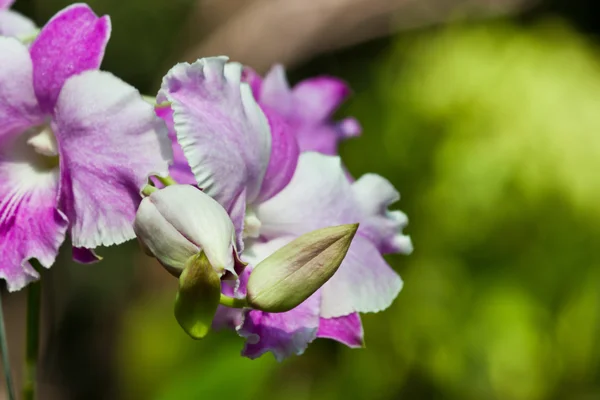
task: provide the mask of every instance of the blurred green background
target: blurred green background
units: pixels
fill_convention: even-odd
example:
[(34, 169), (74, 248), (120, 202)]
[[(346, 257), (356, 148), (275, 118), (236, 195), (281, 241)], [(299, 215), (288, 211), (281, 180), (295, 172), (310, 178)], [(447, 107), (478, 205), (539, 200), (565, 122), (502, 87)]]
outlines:
[[(155, 263), (141, 255), (134, 244), (102, 251), (106, 261), (94, 266), (72, 265), (68, 254), (47, 274), (45, 351), (41, 368), (42, 399), (288, 399), (503, 399), (512, 400), (565, 399), (600, 399), (600, 177), (600, 55), (596, 36), (600, 31), (600, 19), (592, 11), (593, 1), (561, 1), (514, 5), (482, 16), (459, 10), (410, 26), (410, 15), (385, 33), (306, 54), (290, 63), (291, 82), (322, 73), (346, 78), (356, 93), (338, 114), (356, 116), (364, 127), (363, 136), (344, 143), (340, 152), (354, 176), (373, 171), (390, 179), (403, 195), (397, 206), (408, 214), (415, 251), (411, 256), (390, 256), (389, 261), (405, 280), (405, 287), (391, 308), (379, 314), (364, 315), (367, 349), (352, 350), (329, 340), (316, 340), (303, 356), (277, 363), (270, 354), (253, 361), (239, 357), (243, 341), (232, 332), (216, 332), (203, 341), (192, 341), (181, 331), (172, 314), (175, 281)], [(99, 0), (90, 2), (99, 14), (112, 14), (113, 34), (104, 66), (147, 93), (154, 93), (168, 67), (196, 42), (211, 36), (212, 28), (193, 36), (189, 28), (202, 25), (204, 20), (189, 21), (195, 1)], [(69, 0), (19, 0), (16, 7), (42, 23)], [(308, 47), (333, 33), (321, 33), (302, 42)], [(502, 2), (479, 2), (477, 6), (492, 9)], [(264, 66), (278, 61), (265, 57)]]

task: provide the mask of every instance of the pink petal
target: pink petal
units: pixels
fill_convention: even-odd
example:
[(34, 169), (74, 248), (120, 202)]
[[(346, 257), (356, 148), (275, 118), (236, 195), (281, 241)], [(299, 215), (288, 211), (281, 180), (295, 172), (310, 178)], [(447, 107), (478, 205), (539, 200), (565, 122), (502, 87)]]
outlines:
[(333, 114), (341, 104), (350, 95), (350, 90), (346, 83), (334, 77), (318, 77), (304, 80), (291, 89), (285, 76), (285, 71), (281, 65), (276, 65), (269, 72), (263, 80), (251, 69), (245, 70), (245, 78), (252, 86), (254, 94), (262, 108), (277, 112), (280, 117), (288, 122), (290, 130), (297, 140), (300, 151), (315, 151), (330, 155), (338, 155), (338, 143), (344, 139), (360, 135), (361, 128), (358, 122), (353, 118), (348, 118), (338, 122), (330, 120)]
[(43, 122), (43, 116), (40, 112), (34, 92), (32, 80), (32, 63), (27, 48), (17, 40), (13, 38), (0, 37), (0, 60), (10, 60), (10, 62), (0, 62), (0, 139), (4, 140), (8, 136), (19, 134), (30, 128)]
[(297, 84), (293, 89), (293, 94), (298, 118), (306, 120), (321, 121), (325, 121), (330, 118), (340, 105), (347, 99), (351, 92), (347, 84), (341, 80), (333, 77), (315, 77), (303, 81)]
[(17, 137), (2, 138), (0, 160), (0, 258), (2, 262), (0, 266), (0, 278), (6, 279), (9, 291), (19, 290), (32, 280), (38, 279), (39, 275), (28, 261), (35, 257), (43, 267), (49, 268), (54, 262), (60, 246), (64, 240), (68, 223), (64, 215), (56, 209), (58, 184), (58, 168), (48, 169), (44, 163), (44, 157), (37, 154), (27, 143), (28, 135), (21, 135)]
[(253, 94), (256, 100), (260, 98), (260, 94), (262, 83), (262, 77), (255, 71), (249, 67), (244, 67), (242, 73), (242, 80), (250, 85)]
[[(290, 182), (278, 195), (256, 207), (256, 214), (261, 223), (261, 234), (268, 239), (284, 236), (295, 237), (313, 230), (329, 226), (368, 221), (371, 216), (365, 212), (344, 172), (339, 158), (310, 152), (301, 154), (295, 175)], [(356, 312), (377, 312), (389, 306), (402, 287), (402, 280), (386, 263), (361, 225), (346, 257), (336, 274), (325, 285), (322, 290), (323, 294), (321, 316), (327, 318), (343, 316)]]
[(292, 178), (298, 162), (299, 150), (297, 142), (291, 131), (289, 124), (275, 112), (264, 106), (263, 110), (268, 119), (270, 125), (272, 146), (271, 147), (271, 154), (267, 170), (263, 180), (259, 197), (256, 202), (261, 202), (269, 199), (281, 191), (289, 182)]
[(50, 113), (54, 107), (62, 87), (68, 78), (87, 70), (97, 69), (101, 64), (104, 54), (105, 47), (109, 39), (111, 30), (110, 20), (108, 16), (98, 18), (94, 12), (85, 4), (73, 4), (56, 14), (42, 29), (39, 35), (32, 45), (30, 51), (34, 66), (34, 83), (35, 91), (43, 110)]
[(241, 65), (234, 63), (227, 64), (227, 59), (223, 57), (202, 59), (192, 64), (178, 64), (165, 76), (158, 98), (158, 102), (171, 101), (174, 114), (175, 127), (178, 140), (191, 167), (199, 187), (222, 204), (230, 213), (239, 231), (239, 223), (243, 218), (244, 209), (236, 207), (236, 212), (243, 215), (233, 215), (233, 205), (250, 204), (257, 198), (268, 165), (271, 146), (271, 139), (267, 120), (255, 101), (248, 85), (240, 82), (241, 76)]
[(255, 310), (247, 311), (244, 322), (237, 332), (247, 340), (241, 355), (254, 359), (270, 351), (279, 362), (292, 355), (301, 355), (307, 347), (316, 337), (319, 324), (319, 313), (320, 293), (316, 293), (293, 310), (283, 313), (267, 313)]
[(15, 1), (16, 0), (0, 0), (0, 10), (5, 9), (6, 9), (10, 8)]
[(37, 28), (33, 21), (17, 12), (10, 10), (4, 10), (0, 6), (0, 36), (10, 36), (15, 37), (33, 35), (37, 30)]
[(73, 246), (78, 247), (92, 248), (120, 243), (134, 237), (132, 226), (137, 208), (141, 200), (140, 192), (150, 174), (167, 175), (168, 163), (172, 156), (165, 125), (155, 114), (152, 106), (143, 100), (137, 90), (109, 73), (98, 71), (86, 71), (67, 80), (58, 98), (53, 126), (59, 145), (61, 165), (61, 185), (60, 206), (70, 220)]
[(344, 344), (352, 348), (364, 347), (364, 333), (360, 317), (358, 313), (354, 313), (346, 316), (334, 318), (321, 318), (317, 335), (318, 338), (326, 338), (335, 340)]
[(160, 107), (155, 110), (156, 114), (164, 121), (167, 127), (169, 139), (171, 140), (173, 155), (173, 162), (169, 169), (170, 176), (177, 182), (181, 184), (187, 184), (196, 185), (196, 181), (194, 176), (181, 147), (177, 141), (176, 133), (174, 127), (173, 112), (171, 107)]
[(379, 312), (389, 307), (404, 285), (401, 279), (385, 261), (373, 243), (366, 238), (357, 234), (343, 262), (334, 276), (322, 287), (321, 316), (325, 318), (330, 318), (343, 316), (357, 312)]
[(398, 253), (409, 254), (414, 250), (409, 236), (403, 234), (402, 230), (408, 225), (407, 215), (400, 211), (389, 211), (387, 207), (400, 199), (400, 195), (390, 182), (377, 174), (365, 174), (352, 184), (354, 196), (364, 215), (361, 226), (362, 234), (370, 238), (382, 253)]
[(98, 262), (103, 258), (99, 256), (91, 249), (72, 247), (72, 254), (73, 260), (79, 263), (84, 264), (90, 264)]
[(279, 113), (284, 117), (289, 119), (293, 114), (297, 112), (292, 93), (292, 91), (287, 80), (284, 67), (281, 65), (274, 65), (262, 81), (260, 89), (259, 103), (261, 106), (266, 106), (271, 108)]
[(284, 236), (295, 237), (311, 231), (329, 226), (361, 222), (361, 211), (354, 199), (351, 186), (346, 177), (339, 158), (310, 152), (301, 154), (294, 176), (288, 185), (276, 196), (256, 207), (256, 214), (261, 223), (261, 235), (268, 239)]

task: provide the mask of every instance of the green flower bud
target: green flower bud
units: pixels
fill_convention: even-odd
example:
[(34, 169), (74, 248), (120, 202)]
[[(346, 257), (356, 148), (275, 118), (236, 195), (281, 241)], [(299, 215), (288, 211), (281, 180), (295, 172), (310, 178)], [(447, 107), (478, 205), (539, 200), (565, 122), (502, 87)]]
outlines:
[(357, 230), (358, 223), (320, 229), (306, 234), (296, 239), (278, 250), (257, 265), (250, 275), (247, 287), (247, 300), (250, 307), (267, 312), (284, 312), (293, 309), (309, 297), (332, 277), (342, 262)]
[(175, 316), (178, 322), (188, 335), (195, 339), (201, 339), (209, 332), (211, 324), (216, 312), (220, 298), (221, 282), (219, 276), (208, 260), (205, 252), (202, 252), (188, 259), (184, 269), (179, 278), (179, 289), (175, 303)]

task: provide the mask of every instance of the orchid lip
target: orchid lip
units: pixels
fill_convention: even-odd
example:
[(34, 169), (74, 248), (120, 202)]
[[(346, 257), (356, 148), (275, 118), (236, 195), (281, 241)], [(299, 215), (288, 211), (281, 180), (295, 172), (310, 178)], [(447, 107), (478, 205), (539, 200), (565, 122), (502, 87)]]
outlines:
[(24, 133), (28, 138), (26, 142), (39, 156), (37, 160), (41, 165), (46, 167), (49, 169), (53, 168), (59, 165), (59, 157), (57, 140), (55, 135), (49, 122), (47, 122), (33, 127), (24, 132)]
[(258, 218), (254, 209), (249, 207), (246, 212), (244, 219), (243, 238), (252, 238), (254, 239), (260, 237), (260, 231), (262, 226), (262, 222)]

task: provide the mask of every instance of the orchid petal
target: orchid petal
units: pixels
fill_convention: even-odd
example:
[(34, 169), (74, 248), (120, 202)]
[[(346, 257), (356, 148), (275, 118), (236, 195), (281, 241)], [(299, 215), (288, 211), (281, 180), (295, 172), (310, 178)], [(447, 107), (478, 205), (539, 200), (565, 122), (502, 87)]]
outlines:
[(385, 261), (373, 243), (364, 237), (356, 235), (344, 261), (334, 276), (322, 287), (321, 316), (325, 318), (330, 318), (344, 316), (356, 312), (379, 312), (389, 307), (404, 285), (401, 279)]
[(61, 166), (61, 182), (60, 205), (71, 222), (70, 230), (74, 247), (90, 248), (118, 244), (134, 237), (133, 226), (136, 210), (141, 200), (140, 191), (146, 183), (149, 175), (167, 175), (171, 152), (165, 125), (154, 113), (152, 106), (143, 100), (137, 90), (109, 73), (98, 71), (86, 71), (67, 80), (59, 96), (53, 125), (59, 145)]
[(0, 138), (4, 139), (8, 136), (19, 134), (32, 127), (43, 122), (43, 117), (37, 103), (32, 82), (32, 63), (27, 48), (17, 40), (13, 38), (0, 37), (0, 60), (10, 60), (10, 62), (0, 62)]
[(294, 237), (314, 230), (329, 226), (361, 222), (361, 213), (354, 200), (351, 186), (346, 177), (339, 157), (326, 156), (318, 153), (309, 152), (301, 154), (295, 173), (291, 181), (279, 194), (256, 207), (256, 214), (262, 224), (261, 235), (268, 239), (283, 236), (290, 236)]
[(84, 264), (92, 264), (102, 260), (102, 257), (98, 256), (92, 249), (83, 248), (79, 247), (72, 247), (72, 254), (73, 260), (79, 263)]
[(15, 0), (0, 0), (0, 10), (8, 9), (9, 8), (14, 4)]
[(407, 215), (400, 211), (388, 211), (387, 207), (400, 199), (400, 195), (390, 182), (381, 176), (374, 174), (365, 174), (352, 184), (354, 197), (365, 215), (361, 224), (362, 233), (371, 239), (377, 246), (382, 253), (397, 253), (410, 254), (413, 249), (410, 237), (401, 233), (408, 223)]
[(34, 66), (34, 85), (36, 94), (44, 112), (51, 112), (54, 107), (62, 87), (68, 78), (88, 70), (97, 69), (101, 64), (104, 54), (105, 47), (109, 39), (111, 30), (110, 20), (108, 16), (98, 18), (94, 12), (85, 4), (73, 4), (56, 14), (42, 29), (36, 40), (32, 43), (30, 51)]
[(243, 324), (237, 332), (247, 340), (241, 355), (254, 359), (269, 351), (280, 361), (292, 355), (301, 355), (307, 347), (316, 337), (319, 324), (319, 308), (320, 292), (317, 292), (297, 307), (290, 311), (282, 313), (269, 313), (253, 310), (247, 312)]
[(245, 66), (242, 72), (242, 80), (247, 83), (248, 83), (251, 88), (253, 94), (255, 99), (260, 99), (260, 93), (262, 85), (262, 78), (256, 71), (249, 67)]
[(173, 118), (173, 112), (171, 107), (160, 107), (155, 110), (156, 114), (164, 121), (167, 127), (169, 139), (171, 140), (173, 155), (173, 162), (169, 169), (170, 176), (177, 182), (181, 184), (185, 184), (196, 185), (196, 181), (193, 173), (184, 154), (183, 150), (177, 141)]
[(283, 116), (288, 118), (296, 112), (292, 91), (287, 79), (284, 67), (278, 64), (273, 66), (269, 72), (264, 76), (260, 90), (259, 105), (269, 107), (278, 112)]
[[(244, 320), (245, 311), (242, 309), (219, 306), (212, 325), (212, 329), (216, 330), (225, 329), (236, 329), (240, 327)], [(246, 287), (252, 268), (248, 265), (239, 275), (239, 280), (235, 281), (229, 280), (222, 280), (221, 285), (221, 292), (226, 296), (243, 299), (246, 295)], [(245, 257), (244, 261), (248, 261)]]
[(0, 5), (0, 36), (8, 36), (15, 37), (32, 35), (37, 31), (37, 27), (33, 21), (19, 13), (12, 10), (4, 10)]
[(314, 151), (335, 156), (338, 152), (338, 143), (345, 138), (357, 136), (361, 133), (360, 124), (353, 118), (349, 118), (336, 122), (330, 120), (334, 112), (349, 95), (350, 90), (346, 83), (339, 79), (332, 77), (316, 77), (301, 82), (291, 89), (287, 80), (284, 69), (281, 65), (275, 65), (267, 74), (263, 80), (252, 70), (248, 68), (244, 72), (244, 79), (251, 85), (256, 98), (263, 109), (275, 111), (289, 124), (291, 133), (296, 139), (301, 152)]
[(297, 117), (305, 120), (320, 121), (324, 122), (329, 119), (341, 104), (347, 99), (351, 92), (347, 84), (341, 80), (333, 77), (326, 77), (324, 76), (307, 79), (297, 84), (293, 89), (293, 96), (295, 101)]
[[(296, 172), (289, 185), (273, 198), (256, 207), (256, 215), (262, 223), (261, 234), (268, 239), (283, 236), (297, 236), (307, 232), (328, 226), (368, 221), (373, 215), (366, 214), (356, 196), (351, 184), (346, 177), (339, 158), (309, 152), (301, 154)], [(336, 273), (323, 287), (322, 312), (321, 316), (327, 318), (343, 316), (356, 312), (376, 312), (388, 307), (401, 289), (402, 282), (398, 275), (385, 263), (376, 246), (367, 235), (371, 232), (359, 229), (345, 259)]]
[[(226, 57), (200, 59), (191, 65), (186, 63), (177, 65), (165, 76), (158, 98), (158, 102), (171, 101), (174, 113), (175, 127), (177, 138), (192, 169), (199, 187), (222, 204), (230, 214), (239, 232), (244, 210), (236, 206), (236, 214), (232, 213), (233, 204), (251, 203), (257, 198), (268, 165), (271, 146), (271, 138), (267, 120), (255, 101), (248, 85), (241, 82), (241, 66), (236, 63), (227, 63)], [(244, 195), (246, 199), (237, 199)]]
[(267, 170), (263, 180), (259, 197), (256, 202), (261, 202), (269, 199), (281, 191), (289, 182), (292, 178), (298, 162), (299, 150), (297, 142), (285, 120), (275, 112), (270, 111), (268, 107), (262, 107), (268, 119), (270, 126), (272, 142), (272, 147), (271, 154)]
[(321, 318), (317, 335), (318, 338), (326, 338), (335, 340), (344, 344), (352, 348), (364, 347), (364, 333), (359, 313), (354, 313), (349, 315), (335, 318)]
[[(317, 292), (297, 307), (290, 311), (282, 313), (269, 313), (253, 310), (246, 310), (242, 325), (236, 315), (229, 315), (231, 322), (238, 322), (237, 330), (239, 335), (247, 339), (242, 355), (251, 358), (256, 358), (270, 350), (277, 360), (281, 361), (285, 358), (294, 354), (301, 355), (310, 342), (315, 339), (319, 322), (320, 292)], [(291, 241), (294, 237), (281, 237), (267, 242), (255, 242), (250, 244), (244, 253), (244, 260), (253, 265), (257, 265), (280, 248)], [(245, 278), (240, 279), (240, 288), (236, 293), (236, 297), (245, 295), (246, 285), (252, 268), (246, 267)]]
[(68, 223), (65, 216), (56, 209), (58, 185), (58, 168), (47, 169), (44, 163), (44, 158), (35, 152), (33, 148), (27, 144), (28, 135), (22, 135), (17, 137), (3, 138), (1, 143), (0, 168), (0, 256), (2, 262), (0, 266), (0, 277), (6, 280), (9, 291), (19, 290), (31, 281), (38, 279), (39, 275), (28, 261), (35, 257), (43, 267), (49, 268), (54, 262), (60, 246), (64, 240)]

